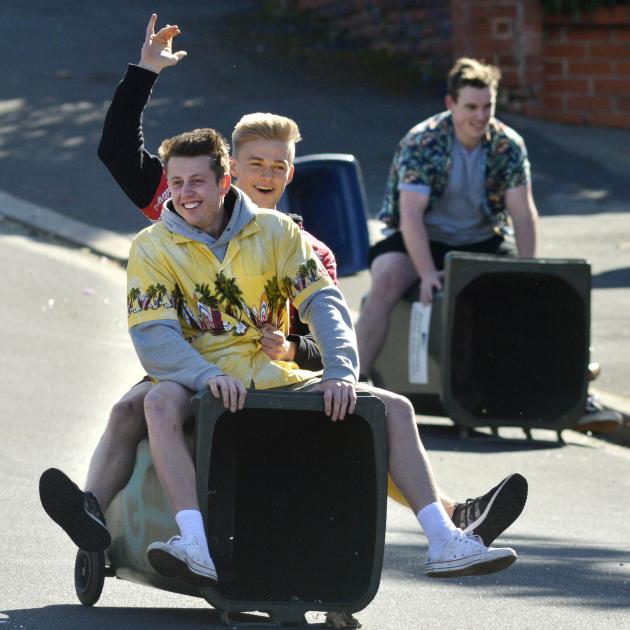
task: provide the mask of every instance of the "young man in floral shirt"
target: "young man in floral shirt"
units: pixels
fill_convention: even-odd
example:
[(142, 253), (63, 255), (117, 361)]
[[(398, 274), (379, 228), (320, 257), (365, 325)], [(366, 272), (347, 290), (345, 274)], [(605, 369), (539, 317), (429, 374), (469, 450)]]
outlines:
[[(533, 199), (529, 163), (525, 145), (521, 135), (494, 117), (500, 70), (471, 58), (459, 58), (449, 72), (445, 111), (417, 124), (401, 140), (395, 153), (388, 178), (383, 207), (379, 216), (393, 232), (370, 249), (372, 285), (356, 325), (361, 374), (368, 377), (383, 347), (392, 310), (407, 290), (420, 279), (419, 300), (425, 304), (431, 303), (433, 291), (442, 288), (444, 257), (450, 251), (456, 251), (533, 258), (536, 254), (538, 213)], [(619, 414), (602, 409), (593, 398), (589, 397), (585, 416), (580, 422), (591, 428), (593, 422), (608, 422)], [(508, 216), (513, 228), (515, 244), (503, 238), (508, 231)]]

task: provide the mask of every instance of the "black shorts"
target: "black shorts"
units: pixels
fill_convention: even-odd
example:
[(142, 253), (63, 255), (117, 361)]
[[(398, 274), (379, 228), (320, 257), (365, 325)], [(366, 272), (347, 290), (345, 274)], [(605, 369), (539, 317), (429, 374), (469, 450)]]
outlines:
[[(501, 235), (496, 235), (483, 241), (466, 245), (454, 246), (436, 241), (429, 241), (430, 249), (436, 270), (441, 271), (444, 267), (444, 259), (447, 253), (452, 251), (489, 254), (508, 257), (517, 257), (516, 245), (506, 241)], [(375, 258), (386, 253), (393, 252), (408, 253), (400, 231), (396, 231), (370, 248), (368, 258), (370, 268)]]

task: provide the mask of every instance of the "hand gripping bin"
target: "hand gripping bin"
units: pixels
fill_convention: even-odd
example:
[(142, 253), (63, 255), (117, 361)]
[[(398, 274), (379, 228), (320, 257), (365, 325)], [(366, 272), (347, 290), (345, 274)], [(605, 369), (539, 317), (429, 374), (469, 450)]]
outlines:
[(296, 213), (303, 217), (304, 228), (323, 242), (332, 250), (336, 257), (339, 276), (351, 275), (366, 268), (369, 243), (366, 214), (367, 203), (364, 183), (358, 160), (354, 156), (346, 154), (314, 154), (295, 159), (295, 174), (278, 206), (284, 211)]
[[(407, 349), (410, 305), (401, 302), (394, 311), (385, 349), (374, 367), (384, 386), (419, 400), (418, 413), (435, 413), (435, 396), (438, 395), (444, 413), (460, 426), (518, 426), (526, 429), (545, 428), (559, 431), (573, 425), (583, 413), (586, 395), (590, 332), (590, 266), (582, 260), (538, 259), (513, 259), (453, 252), (446, 256), (444, 290), (434, 302), (431, 318), (427, 384), (417, 385), (408, 382)], [(398, 366), (387, 368), (397, 355)]]
[(355, 413), (341, 422), (332, 423), (324, 414), (322, 396), (317, 393), (249, 391), (244, 409), (232, 415), (208, 391), (196, 395), (195, 458), (198, 496), (219, 581), (215, 588), (194, 589), (176, 580), (164, 578), (154, 573), (145, 558), (146, 546), (154, 540), (165, 540), (176, 532), (176, 526), (145, 447), (141, 446), (134, 476), (106, 514), (114, 538), (108, 557), (115, 575), (168, 590), (202, 597), (222, 613), (223, 620), (228, 624), (230, 612), (264, 611), (279, 625), (303, 623), (306, 611), (357, 611), (367, 606), (378, 590), (384, 547), (387, 481), (387, 443), (383, 403), (371, 395), (359, 392)]

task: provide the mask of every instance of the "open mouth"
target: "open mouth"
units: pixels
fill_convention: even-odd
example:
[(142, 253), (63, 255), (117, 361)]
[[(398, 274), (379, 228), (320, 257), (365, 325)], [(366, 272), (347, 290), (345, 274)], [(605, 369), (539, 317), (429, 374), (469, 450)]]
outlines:
[(275, 188), (271, 187), (256, 185), (254, 185), (254, 189), (259, 192), (263, 194), (268, 194), (273, 192)]
[(199, 201), (194, 201), (196, 202), (192, 202), (182, 203), (183, 207), (187, 210), (193, 210), (197, 208), (202, 203)]

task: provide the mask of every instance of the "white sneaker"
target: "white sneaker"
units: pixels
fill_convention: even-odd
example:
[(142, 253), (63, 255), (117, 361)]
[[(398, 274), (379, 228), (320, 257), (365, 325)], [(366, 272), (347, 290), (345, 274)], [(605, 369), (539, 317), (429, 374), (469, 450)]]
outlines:
[(174, 535), (168, 542), (153, 542), (147, 549), (147, 559), (156, 572), (167, 577), (175, 577), (194, 585), (201, 586), (211, 585), (217, 583), (217, 575), (215, 567), (206, 545), (194, 536), (183, 537)]
[(479, 536), (467, 534), (457, 529), (449, 542), (439, 549), (428, 553), (425, 565), (425, 575), (430, 577), (443, 578), (457, 577), (471, 575), (485, 575), (505, 569), (513, 563), (518, 556), (512, 548), (500, 548), (486, 547)]

